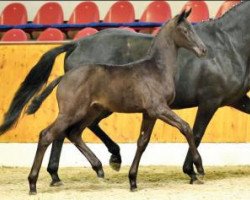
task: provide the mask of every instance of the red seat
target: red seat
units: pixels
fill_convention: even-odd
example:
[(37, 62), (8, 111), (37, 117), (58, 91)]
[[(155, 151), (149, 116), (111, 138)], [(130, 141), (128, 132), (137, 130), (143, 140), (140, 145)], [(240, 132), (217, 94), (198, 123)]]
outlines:
[(60, 29), (54, 28), (48, 28), (42, 32), (41, 33), (37, 39), (39, 41), (60, 41), (65, 39), (65, 37), (64, 33), (59, 30)]
[(135, 29), (128, 27), (119, 27), (119, 29), (125, 30), (133, 32), (136, 32)]
[(172, 18), (172, 14), (171, 9), (169, 5), (166, 1), (155, 1), (151, 3), (150, 3), (146, 9), (144, 11), (140, 19), (141, 22), (164, 22)]
[(27, 41), (28, 39), (27, 35), (26, 34), (23, 30), (19, 29), (12, 29), (4, 33), (3, 38), (2, 36), (1, 41)]
[(209, 12), (208, 7), (205, 1), (188, 1), (184, 6), (182, 10), (190, 10), (188, 9), (192, 8), (192, 11), (188, 18), (189, 21), (195, 23), (204, 21), (209, 20)]
[(27, 22), (27, 11), (24, 5), (20, 3), (12, 3), (8, 5), (7, 5), (2, 12), (0, 18), (0, 24), (5, 25), (15, 25), (26, 24)]
[(63, 12), (62, 8), (60, 4), (56, 2), (48, 2), (41, 6), (36, 15), (33, 21), (33, 23), (40, 24), (58, 24), (63, 23), (64, 19)]
[(94, 34), (98, 32), (99, 31), (93, 28), (88, 27), (83, 29), (79, 31), (77, 31), (79, 32), (75, 35), (74, 40), (78, 40), (78, 39), (86, 37)]
[(153, 36), (157, 35), (161, 28), (162, 27), (157, 27), (157, 29), (156, 27), (152, 33)]
[(104, 19), (103, 22), (107, 22), (122, 23), (127, 23), (134, 22), (135, 18), (135, 13), (133, 5), (130, 2), (126, 1), (119, 1), (115, 3), (114, 3), (109, 10)]
[(71, 15), (69, 21), (68, 19), (68, 23), (74, 24), (79, 23), (86, 23), (95, 22), (99, 22), (99, 10), (97, 5), (93, 2), (83, 2), (79, 4), (78, 4)]
[(233, 7), (239, 3), (240, 3), (240, 0), (237, 0), (233, 1), (227, 1), (223, 2), (218, 11), (217, 12), (216, 17), (214, 18), (218, 18), (220, 17), (226, 12)]

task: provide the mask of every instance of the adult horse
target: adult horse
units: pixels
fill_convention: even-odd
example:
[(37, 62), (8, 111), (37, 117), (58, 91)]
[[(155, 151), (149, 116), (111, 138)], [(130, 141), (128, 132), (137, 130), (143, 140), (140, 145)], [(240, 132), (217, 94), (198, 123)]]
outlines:
[(103, 177), (104, 175), (101, 163), (95, 155), (87, 147), (83, 141), (81, 136), (83, 131), (88, 125), (93, 123), (104, 111), (128, 113), (143, 113), (143, 119), (140, 134), (137, 144), (137, 148), (135, 156), (129, 172), (130, 188), (133, 192), (137, 187), (136, 178), (141, 157), (148, 144), (156, 119), (160, 119), (166, 123), (179, 129), (186, 138), (192, 153), (192, 158), (199, 174), (204, 175), (201, 158), (195, 144), (191, 129), (188, 124), (176, 115), (169, 107), (175, 97), (175, 86), (174, 79), (177, 67), (176, 63), (178, 50), (181, 46), (193, 52), (200, 57), (206, 55), (206, 48), (190, 24), (186, 19), (192, 10), (188, 12), (183, 12), (166, 23), (161, 28), (158, 34), (152, 42), (147, 54), (143, 59), (118, 67), (114, 65), (86, 64), (65, 74), (58, 86), (57, 94), (57, 98), (59, 109), (59, 113), (55, 121), (40, 133), (38, 145), (33, 165), (29, 175), (30, 194), (36, 193), (36, 184), (43, 157), (48, 146), (57, 138), (66, 137), (83, 153), (90, 162), (99, 177)]
[[(179, 70), (177, 73), (175, 81), (176, 85), (176, 99), (170, 107), (176, 109), (188, 108), (198, 106), (198, 110), (193, 128), (196, 145), (198, 146), (211, 119), (219, 107), (226, 106), (230, 106), (246, 113), (250, 113), (250, 101), (246, 94), (250, 87), (249, 59), (250, 57), (250, 25), (248, 22), (250, 19), (250, 2), (246, 1), (239, 4), (225, 14), (221, 18), (198, 24), (194, 27), (199, 36), (202, 38), (208, 49), (207, 59), (198, 59), (192, 54), (184, 50), (179, 50), (178, 60)], [(145, 55), (153, 37), (149, 35), (133, 33), (126, 31), (111, 29), (102, 31), (93, 36), (78, 41), (52, 50), (46, 53), (40, 61), (39, 65), (28, 75), (23, 88), (20, 88), (19, 93), (25, 92), (25, 85), (31, 87), (33, 79), (42, 75), (44, 76), (50, 73), (50, 68), (53, 64), (56, 55), (62, 52), (67, 51), (65, 59), (65, 72), (86, 63), (96, 63), (119, 64), (126, 63), (140, 58)], [(112, 153), (111, 162), (117, 164), (119, 169), (120, 160), (119, 147), (108, 138), (98, 125), (98, 120), (89, 127), (108, 147), (109, 151)], [(59, 140), (53, 143), (51, 155), (48, 170), (52, 177), (52, 185), (61, 183), (57, 173), (60, 154), (63, 140)], [(16, 117), (10, 120), (9, 126), (15, 122), (24, 106), (40, 87), (37, 83), (35, 91), (26, 98), (21, 98), (17, 95), (12, 104), (13, 112), (16, 113)], [(187, 156), (182, 170), (191, 177), (191, 183), (196, 179), (190, 152)], [(47, 96), (60, 79), (58, 79), (45, 91), (44, 96), (37, 97), (38, 104)], [(5, 129), (9, 127), (0, 127), (0, 131)], [(19, 112), (14, 112), (16, 106)], [(21, 105), (17, 106), (18, 100)], [(47, 77), (43, 80), (45, 83)]]

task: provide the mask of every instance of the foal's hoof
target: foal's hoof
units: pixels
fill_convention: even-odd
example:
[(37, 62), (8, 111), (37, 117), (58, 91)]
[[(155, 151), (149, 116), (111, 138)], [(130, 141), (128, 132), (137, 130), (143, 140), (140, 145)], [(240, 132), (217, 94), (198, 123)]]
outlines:
[(38, 193), (35, 191), (31, 191), (30, 190), (29, 195), (36, 195)]
[(199, 185), (204, 184), (204, 181), (203, 181), (199, 179), (194, 179), (196, 180), (192, 179), (190, 180), (190, 184)]
[(204, 181), (204, 174), (198, 174), (197, 177), (200, 181)]
[(51, 187), (58, 187), (63, 185), (63, 182), (61, 181), (52, 181), (50, 184)]
[(103, 169), (101, 169), (96, 172), (97, 173), (97, 177), (103, 179), (104, 177), (104, 173)]
[(120, 155), (116, 156), (118, 155), (114, 155), (112, 154), (109, 161), (109, 164), (112, 169), (116, 171), (119, 171), (121, 167), (121, 156)]

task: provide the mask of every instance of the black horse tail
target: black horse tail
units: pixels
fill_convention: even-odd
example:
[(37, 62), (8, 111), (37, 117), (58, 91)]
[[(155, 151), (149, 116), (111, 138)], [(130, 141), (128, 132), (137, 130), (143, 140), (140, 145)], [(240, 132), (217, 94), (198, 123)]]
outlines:
[(22, 111), (24, 107), (28, 102), (37, 92), (41, 90), (42, 86), (46, 83), (48, 79), (54, 64), (56, 57), (61, 53), (74, 50), (76, 47), (76, 43), (72, 42), (74, 43), (69, 43), (55, 48), (51, 50), (50, 50), (44, 54), (43, 55), (38, 62), (30, 71), (16, 92), (14, 97), (7, 112), (6, 112), (4, 116), (4, 120), (2, 125), (0, 125), (0, 135), (2, 134), (11, 128), (16, 122), (20, 116)]
[(53, 90), (59, 83), (61, 80), (63, 76), (61, 76), (59, 77), (54, 80), (44, 89), (42, 93), (34, 98), (33, 98), (31, 103), (28, 107), (28, 110), (27, 108), (26, 112), (28, 115), (33, 114), (38, 110), (43, 102), (50, 94)]

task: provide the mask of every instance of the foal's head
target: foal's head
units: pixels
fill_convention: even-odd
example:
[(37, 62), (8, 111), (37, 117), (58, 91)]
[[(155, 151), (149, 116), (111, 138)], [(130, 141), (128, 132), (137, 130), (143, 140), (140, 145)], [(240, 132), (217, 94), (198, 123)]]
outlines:
[(192, 26), (187, 20), (186, 18), (190, 15), (191, 11), (191, 9), (187, 12), (184, 10), (181, 14), (176, 16), (175, 18), (170, 21), (172, 28), (172, 37), (175, 43), (178, 47), (183, 47), (192, 51), (199, 57), (205, 56), (207, 52), (207, 48), (206, 47), (197, 34)]

